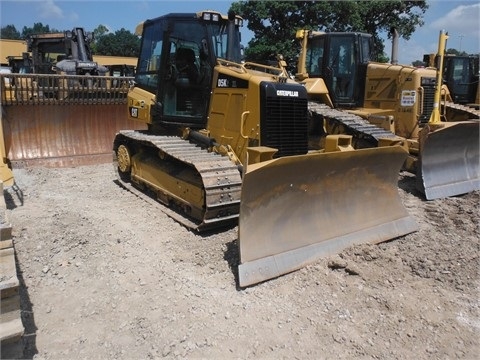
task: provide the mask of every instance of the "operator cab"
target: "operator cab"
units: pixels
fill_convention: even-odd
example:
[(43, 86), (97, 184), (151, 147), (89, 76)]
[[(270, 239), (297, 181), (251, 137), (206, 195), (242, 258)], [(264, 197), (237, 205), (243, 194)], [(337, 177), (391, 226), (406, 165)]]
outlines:
[(455, 103), (466, 104), (475, 102), (475, 99), (479, 82), (479, 55), (462, 56), (448, 55), (444, 59), (444, 82), (446, 82)]
[(330, 96), (335, 106), (348, 107), (356, 107), (363, 103), (366, 74), (368, 62), (372, 60), (373, 56), (373, 39), (371, 35), (358, 33), (321, 33), (323, 34), (313, 36), (308, 42), (306, 57), (306, 68), (310, 78), (322, 77), (329, 91)]
[(212, 87), (212, 74), (218, 58), (240, 63), (241, 59), (240, 48), (240, 29), (242, 18), (229, 14), (230, 21), (219, 13), (210, 11), (205, 11), (200, 13), (184, 14), (170, 14), (144, 22), (136, 32), (143, 31), (142, 41), (135, 81), (137, 87), (156, 95), (156, 104), (154, 108), (152, 122), (156, 124), (181, 126), (188, 126), (194, 128), (201, 128), (205, 126), (207, 118), (207, 113)]

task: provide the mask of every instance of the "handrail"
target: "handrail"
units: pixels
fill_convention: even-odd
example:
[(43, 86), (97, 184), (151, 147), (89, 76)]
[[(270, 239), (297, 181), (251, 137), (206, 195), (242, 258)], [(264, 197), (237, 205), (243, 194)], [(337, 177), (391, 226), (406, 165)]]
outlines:
[(1, 101), (3, 105), (16, 105), (33, 104), (38, 105), (61, 104), (111, 104), (126, 103), (128, 90), (134, 79), (133, 77), (75, 75), (37, 74), (16, 74), (0, 74), (0, 81)]

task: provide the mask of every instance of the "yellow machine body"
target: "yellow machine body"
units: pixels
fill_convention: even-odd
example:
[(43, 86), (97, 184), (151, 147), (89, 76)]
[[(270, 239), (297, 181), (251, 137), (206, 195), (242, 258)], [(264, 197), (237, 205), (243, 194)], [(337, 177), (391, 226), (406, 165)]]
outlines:
[[(225, 16), (212, 10), (192, 14), (169, 14), (141, 23), (137, 29), (143, 40), (134, 86), (128, 93), (128, 119), (147, 125), (146, 131), (120, 131), (114, 140), (113, 149), (119, 177), (125, 187), (145, 198), (144, 194), (149, 193), (165, 206), (161, 208), (170, 216), (192, 230), (203, 231), (239, 224), (239, 285), (243, 288), (295, 270), (321, 257), (338, 251), (352, 244), (385, 241), (416, 230), (417, 226), (403, 207), (397, 190), (398, 172), (407, 155), (403, 148), (395, 146), (357, 151), (352, 148), (351, 136), (339, 135), (328, 136), (325, 148), (314, 151), (309, 150), (307, 93), (305, 87), (286, 77), (281, 68), (241, 62), (238, 32), (242, 19), (234, 15)], [(271, 271), (264, 271), (278, 255), (284, 263)], [(208, 74), (205, 82), (200, 82), (196, 74), (203, 64)], [(315, 231), (330, 221), (330, 230), (323, 232)], [(346, 211), (349, 215), (334, 219), (331, 214)], [(186, 65), (183, 57), (189, 53), (190, 65)], [(367, 203), (369, 211), (362, 209)], [(195, 35), (184, 38), (186, 33)], [(160, 31), (164, 27), (172, 31)]]
[[(296, 80), (305, 85), (308, 92), (314, 119), (322, 119), (324, 134), (351, 134), (356, 148), (400, 144), (409, 150), (409, 156), (403, 167), (419, 176), (419, 189), (423, 191), (428, 199), (456, 195), (480, 189), (479, 159), (478, 154), (479, 141), (478, 136), (458, 136), (469, 133), (478, 134), (478, 112), (449, 104), (450, 97), (448, 89), (442, 82), (442, 72), (433, 67), (419, 68), (392, 63), (379, 63), (371, 60), (372, 54), (368, 51), (371, 35), (358, 33), (324, 33), (299, 29), (297, 36), (302, 45), (297, 68)], [(441, 31), (437, 59), (440, 63), (437, 68), (442, 69), (447, 35)], [(433, 136), (428, 136), (432, 132), (443, 132), (434, 138), (443, 140), (432, 141)], [(325, 104), (324, 108), (314, 103)], [(458, 174), (451, 177), (450, 172)], [(430, 187), (437, 189), (429, 191)]]

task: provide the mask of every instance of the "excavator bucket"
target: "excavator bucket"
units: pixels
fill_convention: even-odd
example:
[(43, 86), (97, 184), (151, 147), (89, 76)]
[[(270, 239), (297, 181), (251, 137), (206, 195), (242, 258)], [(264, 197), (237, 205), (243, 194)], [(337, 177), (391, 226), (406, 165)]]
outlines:
[(320, 153), (280, 158), (248, 167), (243, 179), (239, 223), (239, 247), (240, 251), (239, 286), (244, 287), (264, 281), (298, 269), (323, 257), (337, 253), (351, 245), (365, 243), (378, 243), (416, 231), (417, 226), (402, 204), (398, 190), (398, 174), (407, 154), (401, 147), (392, 146), (349, 151)]
[(443, 123), (444, 127), (434, 131), (428, 132), (421, 144), (419, 175), (417, 184), (419, 189), (423, 192), (428, 200), (458, 195), (480, 189), (480, 174), (479, 137), (480, 121), (464, 121), (455, 123)]

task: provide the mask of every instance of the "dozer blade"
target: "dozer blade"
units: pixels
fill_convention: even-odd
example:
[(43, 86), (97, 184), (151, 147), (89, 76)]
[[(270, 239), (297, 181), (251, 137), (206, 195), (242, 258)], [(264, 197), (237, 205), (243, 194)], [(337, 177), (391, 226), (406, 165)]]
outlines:
[(0, 181), (3, 185), (4, 187), (8, 187), (13, 185), (14, 183), (14, 178), (12, 170), (10, 169), (6, 163), (2, 162), (0, 162)]
[(275, 159), (258, 165), (254, 169), (251, 164), (243, 178), (239, 225), (239, 246), (240, 250), (239, 285), (243, 287), (264, 281), (298, 269), (323, 257), (337, 253), (350, 245), (364, 243), (377, 243), (401, 236), (417, 230), (417, 224), (408, 214), (401, 201), (397, 187), (399, 171), (407, 155), (401, 147), (393, 146), (343, 152), (321, 153)]
[(64, 167), (105, 163), (111, 162), (112, 153), (111, 146), (116, 133), (122, 129), (143, 129), (147, 127), (143, 124), (126, 119), (126, 104), (87, 104), (32, 105), (28, 104), (6, 106), (6, 119), (11, 146), (8, 153), (8, 158), (14, 167), (44, 166), (49, 167)]
[[(12, 186), (14, 183), (14, 178), (12, 170), (9, 166), (6, 156), (10, 147), (8, 129), (5, 132), (4, 125), (5, 125), (4, 120), (6, 116), (3, 106), (1, 106), (0, 129), (0, 182), (6, 187)], [(7, 134), (7, 136), (4, 135)]]
[(417, 182), (419, 190), (423, 191), (427, 200), (459, 195), (480, 189), (480, 176), (479, 135), (480, 123), (477, 121), (466, 121), (452, 124), (441, 129), (430, 132), (426, 137), (421, 146), (419, 175), (417, 175)]

